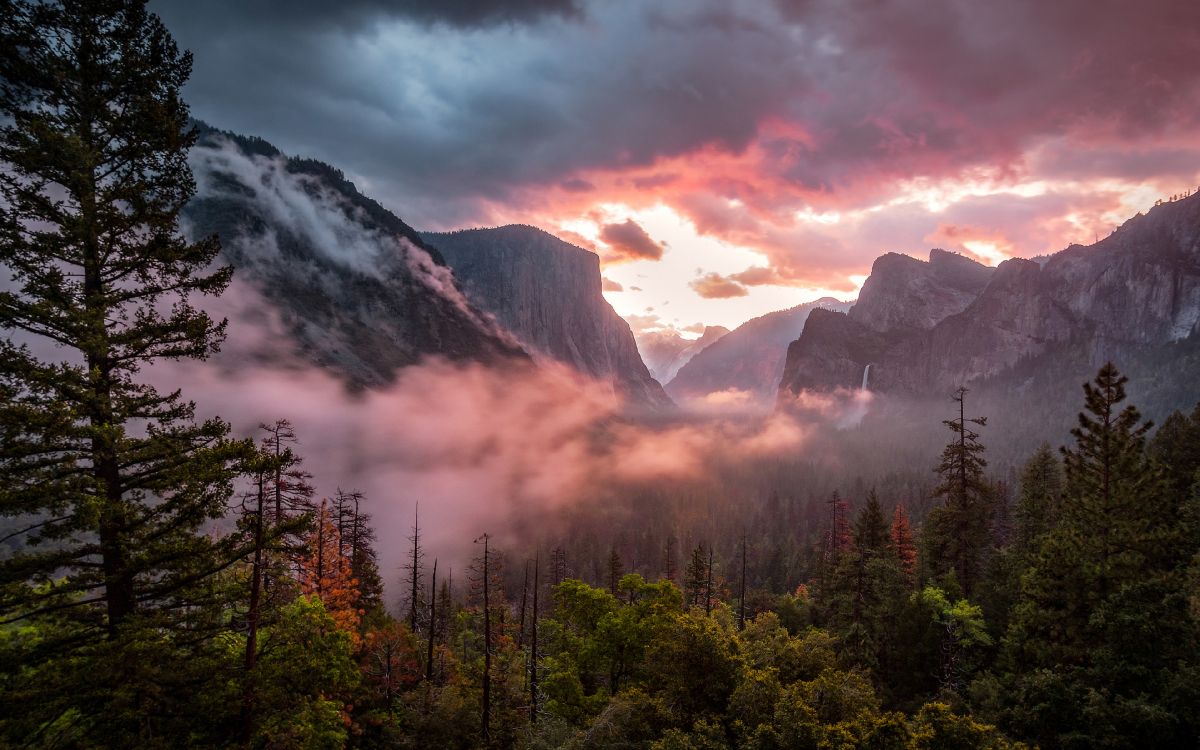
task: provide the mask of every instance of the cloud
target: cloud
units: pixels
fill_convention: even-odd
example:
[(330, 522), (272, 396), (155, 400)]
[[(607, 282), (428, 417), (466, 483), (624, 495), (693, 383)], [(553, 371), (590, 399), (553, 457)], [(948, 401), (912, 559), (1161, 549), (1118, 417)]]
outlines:
[(606, 277), (602, 277), (601, 281), (602, 285), (602, 291), (607, 292), (620, 292), (624, 291), (624, 287), (621, 284)]
[(533, 23), (548, 17), (575, 18), (582, 14), (579, 0), (507, 0), (501, 3), (470, 0), (343, 0), (334, 3), (323, 0), (256, 0), (250, 4), (227, 0), (211, 0), (200, 6), (180, 0), (156, 0), (151, 8), (170, 19), (185, 20), (202, 25), (253, 25), (278, 28), (310, 27), (315, 28), (331, 27), (354, 31), (360, 31), (387, 19), (410, 19), (426, 25), (441, 25), (449, 27), (478, 28), (504, 24)]
[(586, 193), (595, 190), (595, 186), (586, 180), (579, 178), (573, 177), (562, 181), (559, 185), (563, 190), (576, 193)]
[(624, 320), (629, 324), (633, 332), (637, 334), (648, 331), (660, 329), (668, 326), (658, 315), (652, 314), (629, 314), (623, 316)]
[(746, 286), (753, 286), (777, 284), (783, 284), (787, 282), (786, 278), (782, 276), (778, 270), (772, 267), (752, 267), (740, 272), (730, 275), (730, 279)]
[(709, 272), (689, 282), (689, 286), (702, 297), (708, 299), (722, 299), (747, 296), (749, 292), (742, 284), (714, 272)]
[(600, 230), (600, 239), (609, 246), (610, 251), (603, 259), (609, 263), (647, 259), (660, 260), (664, 251), (662, 245), (651, 238), (641, 226), (630, 218), (623, 222), (605, 224)]
[[(883, 250), (926, 251), (919, 243), (942, 222), (1005, 230), (1017, 252), (1044, 252), (1112, 228), (1111, 195), (1169, 194), (1196, 184), (1200, 117), (1200, 4), (1152, 0), (1134, 5), (1113, 0), (1018, 1), (988, 4), (949, 0), (738, 2), (667, 0), (661, 2), (519, 3), (521, 21), (479, 22), (481, 8), (508, 4), (420, 3), (384, 13), (382, 2), (304, 3), (287, 13), (276, 3), (230, 3), (220, 12), (177, 0), (153, 4), (197, 59), (186, 95), (199, 116), (343, 167), (359, 185), (414, 224), (432, 229), (520, 222), (551, 227), (605, 205), (646, 209), (662, 203), (694, 222), (699, 232), (763, 253), (783, 284), (843, 288)], [(933, 207), (921, 195), (947, 185), (1042, 186), (1021, 200), (1058, 209), (950, 220), (940, 213), (964, 202), (1002, 207), (1003, 199), (959, 192)], [(1064, 193), (1097, 195), (1097, 201), (1073, 200), (1078, 211), (1065, 208)]]

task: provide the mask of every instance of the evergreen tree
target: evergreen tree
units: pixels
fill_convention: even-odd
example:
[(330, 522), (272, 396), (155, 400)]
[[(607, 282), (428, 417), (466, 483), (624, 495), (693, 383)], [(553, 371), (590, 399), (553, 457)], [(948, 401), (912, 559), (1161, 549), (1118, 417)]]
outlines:
[(901, 568), (911, 585), (915, 580), (915, 576), (917, 561), (917, 553), (907, 515), (902, 504), (897, 504), (894, 508), (889, 538), (889, 548), (899, 563)]
[(420, 613), (423, 609), (422, 597), (423, 593), (422, 573), (424, 550), (421, 544), (421, 536), (419, 520), (419, 503), (414, 508), (414, 520), (409, 541), (411, 545), (409, 556), (403, 568), (407, 573), (406, 586), (408, 603), (408, 621), (410, 630), (415, 634), (418, 630)]
[(382, 581), (379, 572), (375, 547), (376, 535), (370, 514), (360, 510), (365, 497), (360, 491), (343, 492), (339, 487), (335, 495), (334, 510), (341, 542), (342, 554), (349, 562), (352, 575), (358, 583), (359, 594), (358, 605), (365, 611), (378, 610), (382, 605)]
[(286, 419), (278, 419), (273, 422), (259, 424), (261, 436), (259, 449), (270, 462), (270, 469), (265, 478), (264, 491), (268, 499), (267, 512), (270, 528), (279, 530), (279, 538), (268, 557), (264, 574), (264, 594), (273, 607), (278, 608), (291, 601), (299, 585), (300, 574), (300, 560), (305, 551), (307, 535), (315, 510), (312, 476), (302, 465), (303, 461), (297, 450), (300, 442), (290, 421)]
[(666, 543), (664, 570), (664, 578), (669, 581), (676, 582), (677, 574), (675, 559), (675, 547), (676, 541), (674, 536), (668, 536)]
[(944, 448), (937, 472), (941, 480), (934, 494), (944, 502), (931, 511), (926, 521), (923, 539), (930, 576), (937, 577), (952, 573), (965, 594), (969, 596), (981, 574), (981, 557), (988, 545), (991, 515), (991, 489), (986, 480), (983, 471), (987, 464), (983, 457), (984, 447), (979, 441), (979, 435), (970, 425), (986, 426), (986, 417), (966, 418), (965, 404), (967, 389), (961, 387), (952, 399), (958, 404), (958, 417), (943, 422), (954, 435), (954, 439)]
[(889, 527), (884, 518), (876, 492), (872, 489), (868, 494), (866, 504), (856, 519), (853, 528), (853, 536), (854, 548), (860, 558), (868, 559), (876, 557), (883, 553), (887, 546), (890, 538)]
[(1183, 746), (1194, 740), (1197, 727), (1191, 700), (1179, 692), (1181, 676), (1196, 672), (1197, 623), (1189, 617), (1180, 550), (1181, 518), (1158, 471), (1145, 457), (1145, 437), (1149, 429), (1133, 406), (1123, 406), (1126, 379), (1109, 362), (1085, 388), (1085, 408), (1074, 431), (1075, 446), (1063, 449), (1066, 482), (1060, 521), (1045, 536), (1023, 580), (1006, 639), (1006, 653), (1017, 671), (1012, 698), (1014, 725), (1046, 746)]
[(1149, 443), (1147, 451), (1163, 473), (1169, 500), (1173, 510), (1182, 517), (1185, 525), (1180, 531), (1188, 538), (1177, 550), (1185, 553), (1200, 546), (1200, 404), (1197, 404), (1189, 416), (1177, 411), (1168, 416)]
[(617, 594), (617, 589), (621, 578), (624, 573), (624, 567), (620, 556), (615, 547), (611, 550), (608, 562), (608, 576), (609, 590), (615, 597)]
[(1025, 554), (1035, 550), (1040, 539), (1052, 529), (1059, 517), (1064, 482), (1060, 460), (1054, 453), (1049, 444), (1043, 443), (1025, 464), (1021, 476), (1019, 497), (1015, 513), (1016, 519), (1016, 548)]
[(685, 570), (684, 577), (684, 586), (686, 597), (686, 603), (690, 606), (699, 606), (704, 604), (708, 573), (708, 556), (704, 544), (701, 543), (694, 549), (690, 560)]
[[(144, 681), (171, 681), (188, 672), (168, 638), (186, 628), (188, 637), (178, 643), (199, 644), (222, 623), (214, 609), (227, 594), (212, 576), (243, 556), (237, 535), (201, 534), (201, 527), (224, 514), (246, 445), (227, 440), (228, 426), (218, 418), (196, 423), (193, 405), (174, 391), (162, 393), (140, 377), (143, 366), (164, 360), (203, 359), (218, 348), (225, 326), (191, 304), (197, 296), (220, 294), (230, 280), (230, 269), (215, 266), (219, 245), (214, 237), (190, 244), (179, 233), (178, 213), (195, 192), (186, 157), (194, 139), (180, 90), (190, 73), (191, 57), (180, 52), (159, 19), (136, 0), (50, 3), (9, 0), (0, 7), (0, 262), (8, 280), (0, 300), (0, 512), (18, 528), (20, 550), (0, 561), (0, 623), (55, 622), (36, 638), (5, 642), (6, 657), (36, 668), (51, 668), (45, 657), (80, 648), (102, 660), (101, 638), (111, 640), (111, 670), (84, 659), (67, 706), (44, 704), (47, 711), (70, 711), (83, 727), (101, 713), (109, 725), (131, 720), (98, 744), (137, 744), (122, 731), (163, 731), (175, 696)], [(138, 691), (148, 713), (140, 719), (110, 710), (118, 690)], [(120, 658), (120, 650), (139, 637), (149, 663)], [(8, 700), (5, 712), (42, 711), (37, 697), (28, 705)], [(142, 669), (137, 684), (122, 681), (124, 670)]]

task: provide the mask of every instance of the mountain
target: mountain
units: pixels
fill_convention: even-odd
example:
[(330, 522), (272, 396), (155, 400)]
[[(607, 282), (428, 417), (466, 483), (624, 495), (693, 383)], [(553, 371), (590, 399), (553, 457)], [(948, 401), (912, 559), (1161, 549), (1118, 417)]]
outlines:
[(965, 309), (983, 290), (994, 270), (964, 256), (934, 248), (927, 263), (902, 254), (889, 253), (877, 258), (856, 303), (847, 313), (851, 319), (873, 330), (883, 332), (929, 329), (942, 320)]
[(292, 338), (290, 348), (311, 362), (335, 372), (353, 387), (379, 386), (391, 381), (397, 370), (432, 354), (456, 361), (496, 362), (511, 359), (528, 359), (518, 342), (463, 298), (444, 259), (400, 219), (361, 193), (337, 169), (316, 161), (288, 157), (266, 141), (221, 132), (199, 122), (200, 139), (188, 158), (197, 182), (197, 194), (183, 212), (184, 226), (193, 236), (220, 235), (223, 260), (233, 266), (238, 287), (253, 289), (279, 317)]
[(823, 298), (785, 310), (773, 312), (746, 322), (691, 358), (667, 385), (667, 392), (676, 399), (701, 398), (710, 393), (732, 390), (749, 392), (757, 398), (769, 400), (776, 392), (782, 372), (788, 344), (800, 334), (811, 312), (829, 310), (845, 311), (851, 304), (831, 298)]
[(729, 333), (729, 329), (721, 326), (705, 326), (702, 335), (696, 339), (686, 339), (674, 330), (648, 331), (634, 336), (643, 359), (652, 375), (661, 383), (669, 382), (690, 359), (707, 347)]
[(422, 234), (423, 239), (445, 257), (471, 303), (490, 313), (531, 351), (568, 364), (581, 372), (612, 384), (614, 391), (638, 405), (660, 408), (671, 406), (671, 401), (642, 361), (629, 326), (602, 297), (599, 256), (530, 226), (513, 225), (496, 228)]
[(1031, 392), (1063, 377), (1087, 377), (1101, 362), (1112, 360), (1129, 373), (1145, 404), (1190, 407), (1200, 396), (1191, 364), (1200, 350), (1200, 195), (1160, 205), (1126, 222), (1108, 237), (1089, 247), (1074, 245), (1039, 262), (1011, 258), (992, 270), (936, 249), (927, 263), (890, 254), (877, 260), (855, 306), (847, 313), (824, 312), (810, 316), (801, 336), (789, 346), (780, 392), (781, 399), (802, 391), (858, 387), (868, 363), (870, 390), (917, 395), (945, 394), (961, 385)]

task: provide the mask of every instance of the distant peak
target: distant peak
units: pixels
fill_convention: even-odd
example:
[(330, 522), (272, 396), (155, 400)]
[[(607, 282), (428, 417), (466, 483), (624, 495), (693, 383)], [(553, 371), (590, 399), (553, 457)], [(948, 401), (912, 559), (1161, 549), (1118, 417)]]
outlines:
[(960, 253), (939, 248), (932, 248), (929, 252), (929, 263), (933, 266), (952, 266), (957, 265), (965, 267), (972, 267), (987, 268), (985, 264), (979, 262), (974, 259)]

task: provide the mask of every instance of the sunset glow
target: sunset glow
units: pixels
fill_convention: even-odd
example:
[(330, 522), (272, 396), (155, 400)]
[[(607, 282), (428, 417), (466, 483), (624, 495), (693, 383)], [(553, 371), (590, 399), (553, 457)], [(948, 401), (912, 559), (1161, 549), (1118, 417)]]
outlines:
[[(379, 13), (337, 28), (300, 23), (277, 45), (179, 5), (162, 9), (188, 46), (219, 45), (223, 54), (200, 56), (189, 92), (198, 115), (346, 167), (357, 184), (418, 227), (437, 230), (528, 222), (602, 254), (615, 308), (635, 322), (649, 315), (672, 325), (729, 324), (823, 294), (852, 298), (875, 256), (890, 250), (924, 257), (935, 244), (994, 264), (1008, 257), (1044, 254), (1105, 236), (1127, 217), (1200, 182), (1195, 41), (1185, 4), (1164, 1), (1102, 14), (1089, 3), (974, 8), (970, 14), (897, 4), (853, 8), (840, 3), (781, 2), (595, 3), (576, 13), (571, 3), (530, 4), (527, 22), (457, 25)], [(606, 224), (641, 237), (653, 256), (624, 254), (602, 239)], [(303, 70), (303, 98), (290, 83)], [(287, 69), (286, 85), (273, 85), (277, 71)]]

